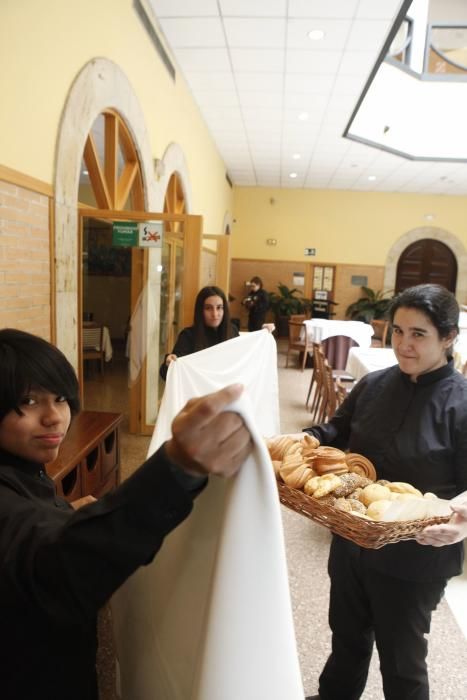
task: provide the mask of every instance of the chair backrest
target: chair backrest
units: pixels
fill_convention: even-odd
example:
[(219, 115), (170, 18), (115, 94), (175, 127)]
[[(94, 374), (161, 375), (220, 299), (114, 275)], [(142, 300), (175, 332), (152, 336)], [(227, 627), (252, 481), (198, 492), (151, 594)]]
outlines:
[(373, 339), (381, 341), (381, 345), (383, 348), (386, 344), (386, 340), (389, 326), (389, 320), (375, 320), (375, 319), (370, 322), (374, 332)]
[(291, 314), (289, 318), (289, 320), (302, 323), (306, 318), (306, 315), (304, 314)]
[(103, 333), (103, 326), (98, 324), (91, 326), (87, 324), (82, 330), (82, 338), (83, 350), (89, 350), (102, 351), (103, 345), (102, 339)]
[(288, 320), (289, 339), (289, 343), (297, 343), (301, 341), (301, 335), (303, 330), (303, 342), (305, 342), (306, 330), (302, 322), (300, 321)]

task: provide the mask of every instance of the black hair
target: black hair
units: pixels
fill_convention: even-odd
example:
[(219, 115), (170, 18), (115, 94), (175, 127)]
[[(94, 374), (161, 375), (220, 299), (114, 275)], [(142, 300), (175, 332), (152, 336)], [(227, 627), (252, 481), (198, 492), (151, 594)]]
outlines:
[[(199, 291), (195, 301), (194, 316), (195, 351), (201, 350), (231, 338), (232, 334), (229, 306), (225, 293), (218, 286), (206, 286)], [(212, 296), (218, 296), (222, 299), (224, 312), (222, 321), (217, 329), (208, 328), (205, 323), (203, 313), (205, 300)], [(213, 335), (215, 335), (214, 344), (213, 341)]]
[(401, 308), (413, 308), (425, 314), (436, 328), (441, 339), (446, 338), (454, 329), (458, 334), (459, 308), (458, 303), (454, 295), (443, 286), (436, 284), (420, 284), (406, 289), (401, 292), (393, 299), (389, 308), (389, 316), (392, 324), (397, 310)]
[(263, 287), (263, 283), (260, 277), (256, 276), (255, 276), (251, 278), (250, 283), (251, 284), (256, 284), (261, 288)]
[(32, 334), (16, 329), (5, 328), (0, 331), (0, 422), (12, 409), (21, 415), (21, 402), (25, 395), (32, 389), (41, 389), (66, 398), (71, 414), (74, 415), (80, 411), (79, 386), (75, 371), (63, 353), (53, 345), (45, 340)]

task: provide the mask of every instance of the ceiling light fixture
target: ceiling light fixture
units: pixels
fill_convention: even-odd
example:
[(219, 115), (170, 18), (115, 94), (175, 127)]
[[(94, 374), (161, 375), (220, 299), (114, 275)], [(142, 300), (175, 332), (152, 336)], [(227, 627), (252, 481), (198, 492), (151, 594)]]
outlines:
[(304, 121), (308, 120), (309, 116), (310, 115), (306, 112), (303, 112), (299, 114), (298, 119), (302, 121)]
[(313, 41), (317, 41), (323, 39), (325, 35), (324, 31), (320, 29), (314, 29), (310, 31), (309, 30), (308, 35), (309, 39)]
[(376, 180), (376, 176), (374, 175), (369, 175), (368, 178), (369, 181), (374, 181)]
[(301, 158), (301, 154), (297, 153), (294, 153), (292, 157), (293, 157), (294, 160), (299, 160)]
[(290, 178), (295, 178), (297, 177), (297, 173), (295, 172), (291, 172), (289, 175)]
[(88, 170), (83, 170), (82, 173), (83, 175), (87, 175), (89, 174)]

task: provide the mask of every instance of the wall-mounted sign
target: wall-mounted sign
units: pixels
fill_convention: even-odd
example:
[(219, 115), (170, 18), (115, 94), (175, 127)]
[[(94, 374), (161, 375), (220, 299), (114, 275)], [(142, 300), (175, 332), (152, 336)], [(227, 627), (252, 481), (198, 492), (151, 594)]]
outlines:
[(117, 247), (162, 247), (163, 229), (163, 222), (142, 222), (144, 223), (118, 221), (113, 223), (112, 234), (112, 246)]
[(304, 255), (307, 256), (315, 256), (316, 254), (316, 249), (314, 248), (305, 248), (304, 251)]
[(145, 222), (139, 224), (139, 247), (153, 247), (160, 248), (162, 247), (163, 229), (163, 222), (159, 221), (155, 222)]
[(357, 286), (361, 287), (364, 286), (368, 286), (368, 278), (369, 277), (365, 276), (352, 275), (351, 278), (351, 285), (353, 286)]
[(112, 233), (112, 246), (117, 247), (134, 247), (138, 246), (138, 224), (135, 222), (129, 222), (120, 221), (116, 222), (113, 222)]

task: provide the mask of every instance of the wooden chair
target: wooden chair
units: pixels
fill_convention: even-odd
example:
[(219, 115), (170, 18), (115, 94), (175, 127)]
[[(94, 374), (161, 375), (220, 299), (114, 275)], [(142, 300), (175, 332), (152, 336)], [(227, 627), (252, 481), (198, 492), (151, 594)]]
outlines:
[(103, 376), (104, 372), (104, 365), (105, 355), (103, 347), (103, 325), (95, 323), (86, 323), (82, 330), (83, 356), (83, 361), (92, 360), (98, 360), (100, 365), (100, 371)]
[(316, 392), (316, 386), (321, 379), (322, 371), (322, 367), (324, 360), (324, 355), (320, 344), (313, 342), (312, 344), (313, 366), (313, 370), (311, 379), (308, 390), (305, 406), (308, 408), (309, 403), (314, 387)]
[(372, 320), (371, 323), (374, 333), (372, 337), (371, 343), (371, 347), (385, 347), (389, 326), (389, 320)]
[(303, 325), (302, 321), (289, 320), (288, 325), (289, 334), (286, 363), (286, 367), (288, 367), (289, 355), (291, 351), (296, 350), (300, 353), (303, 353), (301, 371), (304, 370), (308, 354), (311, 349), (311, 343), (308, 339), (305, 326)]
[(289, 320), (302, 323), (306, 318), (306, 315), (304, 314), (291, 314), (289, 318)]

